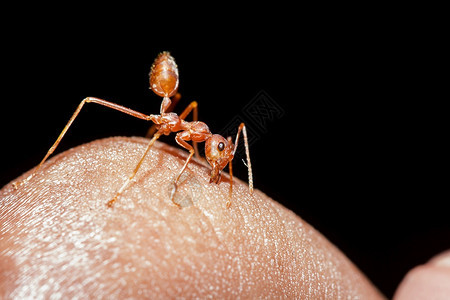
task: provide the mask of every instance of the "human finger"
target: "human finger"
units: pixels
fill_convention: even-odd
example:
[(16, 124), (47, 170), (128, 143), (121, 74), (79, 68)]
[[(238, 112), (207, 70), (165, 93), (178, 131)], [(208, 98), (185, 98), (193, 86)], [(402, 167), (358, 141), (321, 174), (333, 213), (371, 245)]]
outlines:
[(192, 160), (180, 179), (174, 199), (182, 208), (172, 204), (170, 200), (174, 180), (188, 153), (161, 143), (156, 143), (149, 153), (134, 180), (120, 196), (112, 209), (106, 206), (134, 168), (148, 140), (140, 138), (111, 138), (96, 141), (69, 150), (49, 160), (31, 180), (16, 190), (10, 183), (0, 191), (0, 296), (16, 298), (47, 298), (53, 295), (72, 297), (133, 297), (170, 298), (179, 296), (195, 298), (343, 298), (379, 299), (384, 298), (367, 279), (342, 253), (306, 222), (258, 190), (250, 195), (247, 184), (235, 179), (232, 207), (226, 208), (229, 189), (228, 177), (225, 173), (218, 184), (209, 184), (210, 169), (199, 161)]
[(425, 264), (414, 268), (407, 274), (399, 286), (393, 299), (398, 300), (410, 299), (408, 300), (421, 299), (450, 299), (450, 250), (435, 257)]

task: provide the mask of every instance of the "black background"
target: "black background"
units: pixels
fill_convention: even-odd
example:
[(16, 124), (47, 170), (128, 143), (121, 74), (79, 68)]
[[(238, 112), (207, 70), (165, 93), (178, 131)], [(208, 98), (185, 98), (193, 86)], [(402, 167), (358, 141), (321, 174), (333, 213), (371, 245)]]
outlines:
[[(199, 119), (207, 123), (212, 131), (220, 133), (236, 116), (251, 124), (243, 112), (261, 91), (277, 106), (277, 116), (268, 111), (263, 130), (253, 127), (259, 137), (251, 144), (251, 150), (255, 186), (305, 219), (335, 244), (390, 298), (406, 271), (450, 247), (450, 223), (447, 210), (448, 192), (444, 190), (444, 174), (448, 174), (445, 141), (448, 137), (444, 125), (443, 98), (436, 92), (444, 85), (431, 67), (438, 62), (432, 49), (421, 50), (422, 45), (409, 35), (408, 30), (387, 30), (337, 22), (291, 21), (282, 24), (273, 16), (256, 18), (245, 27), (212, 27), (208, 20), (189, 30), (180, 25), (168, 28), (168, 22), (145, 21), (141, 24), (100, 13), (94, 17), (89, 15), (34, 20), (16, 27), (3, 35), (3, 94), (0, 115), (2, 133), (0, 185), (4, 185), (38, 163), (56, 138), (81, 100), (87, 96), (103, 98), (148, 114), (158, 112), (161, 99), (148, 90), (148, 73), (153, 60), (160, 51), (169, 50), (179, 66), (182, 100), (175, 111), (180, 112), (192, 99), (199, 103)], [(96, 105), (88, 105), (84, 109), (56, 152), (100, 138), (112, 136), (144, 136), (148, 128), (148, 123)], [(246, 179), (246, 167), (238, 161), (234, 164), (238, 178)], [(161, 140), (174, 145), (173, 135)], [(234, 18), (224, 18), (224, 24), (235, 23)]]

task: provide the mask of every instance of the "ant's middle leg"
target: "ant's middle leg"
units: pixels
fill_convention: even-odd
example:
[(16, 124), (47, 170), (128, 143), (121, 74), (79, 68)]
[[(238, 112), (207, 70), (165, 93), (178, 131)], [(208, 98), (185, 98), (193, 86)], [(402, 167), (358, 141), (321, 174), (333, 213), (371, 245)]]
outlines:
[[(180, 115), (180, 119), (184, 120), (191, 111), (193, 111), (193, 121), (198, 121), (198, 104), (196, 101), (192, 101), (185, 109)], [(200, 158), (198, 148), (197, 142), (195, 141), (193, 141), (193, 145), (195, 152), (196, 158), (198, 159)]]
[(183, 166), (177, 176), (174, 182), (174, 188), (171, 193), (171, 201), (180, 208), (180, 206), (178, 203), (174, 202), (174, 196), (178, 186), (178, 182), (182, 174), (186, 168), (191, 159), (195, 152), (194, 148), (188, 143), (187, 144), (186, 140), (190, 140), (190, 137), (188, 132), (184, 131), (176, 134), (176, 142), (181, 146), (189, 151), (190, 153)]

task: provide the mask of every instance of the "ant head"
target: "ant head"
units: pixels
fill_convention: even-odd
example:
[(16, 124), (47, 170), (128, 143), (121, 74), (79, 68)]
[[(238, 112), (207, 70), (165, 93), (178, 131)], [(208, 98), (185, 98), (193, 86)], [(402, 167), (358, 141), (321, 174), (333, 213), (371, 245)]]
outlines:
[(220, 178), (220, 174), (222, 170), (233, 158), (233, 144), (231, 140), (228, 140), (218, 134), (214, 134), (209, 138), (205, 142), (205, 155), (208, 162), (212, 168), (210, 182), (218, 182)]
[(158, 55), (153, 64), (151, 68), (150, 74), (150, 88), (158, 95), (162, 97), (172, 97), (176, 93), (178, 86), (179, 81), (178, 78), (178, 69), (174, 59), (169, 52), (163, 52)]

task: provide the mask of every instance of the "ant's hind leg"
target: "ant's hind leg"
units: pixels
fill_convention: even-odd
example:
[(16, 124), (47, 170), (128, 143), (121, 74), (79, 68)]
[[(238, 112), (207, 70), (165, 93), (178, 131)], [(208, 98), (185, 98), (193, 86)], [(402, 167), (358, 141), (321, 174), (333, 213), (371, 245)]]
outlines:
[(85, 103), (95, 103), (130, 115), (140, 119), (149, 120), (148, 116), (144, 114), (125, 107), (102, 99), (91, 97), (87, 97), (81, 101), (77, 108), (68, 122), (56, 140), (38, 166), (34, 168), (32, 174), (22, 181), (14, 182), (13, 185), (16, 189), (23, 184), (30, 180), (38, 171), (51, 154), (53, 153), (72, 124), (80, 112), (83, 107)]

